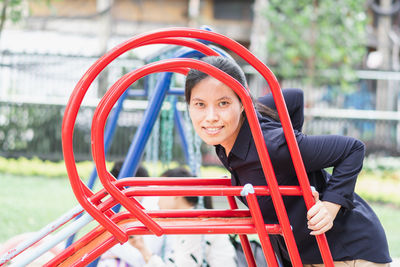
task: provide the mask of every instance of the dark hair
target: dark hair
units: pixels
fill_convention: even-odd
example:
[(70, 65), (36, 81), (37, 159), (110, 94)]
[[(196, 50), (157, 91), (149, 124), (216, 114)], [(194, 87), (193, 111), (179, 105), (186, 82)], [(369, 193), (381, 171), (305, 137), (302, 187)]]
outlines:
[[(193, 177), (192, 173), (185, 168), (183, 167), (176, 167), (178, 168), (169, 169), (164, 172), (159, 176), (163, 177)], [(186, 196), (184, 197), (186, 201), (194, 206), (196, 206), (197, 205), (199, 201), (199, 197), (197, 196)], [(212, 209), (213, 208), (212, 204), (212, 200), (210, 196), (205, 196), (204, 199), (204, 207), (208, 209)]]
[(183, 167), (176, 167), (178, 168), (169, 169), (164, 172), (159, 176), (163, 177), (191, 177), (193, 176), (190, 171)]
[[(119, 160), (114, 163), (113, 167), (110, 172), (113, 176), (117, 178), (119, 174), (121, 169), (124, 162), (123, 160)], [(147, 170), (141, 165), (140, 165), (137, 170), (135, 174), (135, 177), (148, 177), (149, 175)]]
[[(245, 75), (243, 71), (237, 63), (233, 59), (221, 56), (208, 56), (201, 59), (203, 61), (223, 71), (235, 79), (247, 89), (247, 83)], [(187, 75), (185, 85), (185, 99), (187, 104), (189, 104), (191, 96), (192, 90), (198, 83), (208, 77), (209, 75), (196, 69), (190, 69)], [(268, 116), (277, 121), (279, 121), (279, 117), (276, 111), (258, 102), (255, 107), (262, 115)]]
[[(247, 82), (244, 73), (239, 66), (235, 61), (229, 58), (220, 56), (209, 56), (201, 59), (203, 61), (223, 71), (228, 74), (234, 78), (245, 87), (247, 87)], [(185, 87), (185, 97), (187, 104), (189, 104), (192, 90), (198, 83), (209, 76), (209, 75), (196, 69), (191, 69), (188, 73), (186, 78)]]
[(277, 111), (257, 101), (256, 102), (255, 107), (258, 112), (264, 116), (267, 116), (278, 122), (280, 121), (279, 115), (278, 115)]

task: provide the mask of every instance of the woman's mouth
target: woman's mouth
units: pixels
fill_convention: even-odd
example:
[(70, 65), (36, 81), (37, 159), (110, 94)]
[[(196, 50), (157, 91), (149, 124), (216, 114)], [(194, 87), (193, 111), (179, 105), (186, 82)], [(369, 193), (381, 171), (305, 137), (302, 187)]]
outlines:
[(219, 126), (221, 127), (203, 127), (203, 130), (209, 135), (215, 135), (219, 133), (223, 127), (224, 126)]

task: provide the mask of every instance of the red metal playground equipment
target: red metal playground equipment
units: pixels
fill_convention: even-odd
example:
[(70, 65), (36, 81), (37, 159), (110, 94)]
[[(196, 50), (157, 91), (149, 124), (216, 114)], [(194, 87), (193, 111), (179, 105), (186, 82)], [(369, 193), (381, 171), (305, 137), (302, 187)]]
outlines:
[[(67, 248), (44, 266), (86, 266), (117, 243), (125, 243), (130, 235), (199, 234), (238, 234), (245, 253), (248, 266), (256, 265), (246, 234), (258, 234), (268, 266), (278, 266), (268, 235), (273, 234), (283, 234), (293, 266), (302, 266), (301, 260), (282, 198), (283, 195), (302, 196), (308, 209), (314, 204), (310, 186), (279, 85), (273, 73), (259, 60), (244, 47), (223, 35), (204, 30), (181, 28), (173, 28), (156, 31), (136, 36), (116, 47), (95, 62), (87, 71), (76, 86), (66, 107), (62, 130), (63, 149), (66, 166), (73, 191), (80, 204), (100, 225)], [(160, 72), (176, 72), (186, 74), (189, 68), (196, 68), (223, 82), (235, 91), (242, 101), (251, 129), (268, 186), (231, 186), (229, 178), (125, 178), (118, 181), (106, 170), (104, 146), (104, 130), (107, 118), (116, 102), (132, 83), (149, 74)], [(90, 85), (103, 69), (121, 54), (138, 47), (151, 44), (171, 44), (185, 46), (196, 50), (206, 55), (219, 55), (214, 50), (198, 40), (203, 40), (221, 45), (244, 59), (258, 71), (267, 81), (272, 92), (299, 181), (299, 186), (278, 186), (274, 172), (250, 96), (246, 89), (232, 77), (212, 66), (199, 60), (186, 58), (167, 59), (145, 65), (123, 76), (109, 89), (101, 100), (94, 114), (92, 125), (92, 154), (100, 180), (105, 188), (95, 194), (83, 183), (77, 172), (73, 150), (73, 131), (77, 115), (83, 99)], [(135, 200), (134, 196), (226, 196), (231, 209), (221, 210), (155, 211), (147, 211)], [(271, 195), (280, 224), (273, 225), (264, 224), (256, 196)], [(325, 266), (334, 266), (325, 234), (316, 237)], [(250, 209), (238, 209), (234, 196), (246, 196)], [(110, 208), (120, 203), (127, 210), (116, 213)]]

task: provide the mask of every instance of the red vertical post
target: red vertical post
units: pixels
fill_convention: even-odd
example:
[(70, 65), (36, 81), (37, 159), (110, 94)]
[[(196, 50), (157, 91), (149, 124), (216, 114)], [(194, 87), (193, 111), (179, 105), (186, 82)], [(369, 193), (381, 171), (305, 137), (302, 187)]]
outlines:
[[(254, 257), (247, 235), (241, 234), (240, 233), (239, 237), (241, 245), (243, 249), (246, 260), (249, 267), (256, 267), (255, 257)], [(233, 196), (228, 196), (228, 201), (231, 209), (236, 209), (239, 207), (238, 206)]]
[(254, 190), (253, 186), (250, 184), (246, 184), (242, 190), (241, 195), (246, 197), (247, 202), (256, 228), (268, 266), (273, 267), (278, 267), (278, 264), (275, 255), (274, 251), (271, 244), (270, 239), (266, 230), (262, 215), (259, 206)]

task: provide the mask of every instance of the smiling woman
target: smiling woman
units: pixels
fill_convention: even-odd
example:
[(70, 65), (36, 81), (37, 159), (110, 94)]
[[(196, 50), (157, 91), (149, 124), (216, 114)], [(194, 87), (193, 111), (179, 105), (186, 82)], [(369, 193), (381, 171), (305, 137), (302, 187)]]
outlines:
[[(293, 196), (284, 196), (283, 198), (303, 264), (306, 266), (323, 265), (316, 240), (313, 236), (325, 233), (331, 248), (333, 259), (354, 266), (365, 266), (367, 260), (372, 266), (387, 266), (391, 260), (384, 231), (376, 215), (366, 202), (355, 193), (354, 189), (358, 175), (361, 170), (364, 157), (364, 143), (351, 137), (329, 135), (323, 136), (307, 136), (301, 132), (304, 119), (303, 112), (303, 94), (301, 90), (292, 89), (282, 91), (288, 109), (295, 136), (310, 183), (316, 189), (313, 193), (316, 203), (308, 211), (302, 198)], [(267, 185), (250, 127), (239, 98), (233, 90), (220, 81), (192, 68), (188, 73), (185, 88), (185, 95), (194, 129), (204, 142), (215, 147), (218, 156), (226, 169), (230, 171), (232, 185)], [(257, 115), (274, 170), (279, 185), (298, 185), (298, 181), (281, 123), (276, 116), (274, 100), (270, 94), (259, 99), (260, 104), (257, 108)], [(248, 88), (244, 74), (238, 65), (231, 58), (215, 57), (204, 57), (203, 61), (225, 72), (237, 80), (243, 87)], [(257, 197), (265, 223), (277, 223), (277, 216), (270, 196)], [(275, 252), (286, 267), (291, 265), (283, 239), (277, 235), (271, 235), (271, 239)], [(332, 175), (323, 169), (333, 167)], [(247, 205), (246, 198), (240, 200)]]
[[(195, 69), (191, 69), (187, 76), (185, 86), (185, 96), (189, 109), (189, 113), (195, 130), (205, 143), (212, 145), (221, 144), (225, 149), (227, 155), (228, 155), (236, 139), (245, 117), (244, 108), (238, 95), (230, 88), (218, 80), (206, 74)], [(222, 57), (209, 56), (202, 60), (212, 65), (227, 73), (237, 80), (243, 87), (247, 87), (245, 75), (238, 65), (232, 60)], [(274, 119), (279, 120), (276, 112), (259, 102), (258, 106), (261, 113)]]
[(209, 77), (204, 79), (195, 86), (193, 87), (189, 104), (189, 112), (194, 128), (204, 142), (210, 145), (216, 145), (221, 144), (225, 149), (228, 155), (234, 143), (244, 119), (243, 113), (243, 107), (237, 95), (227, 86), (215, 78)]

